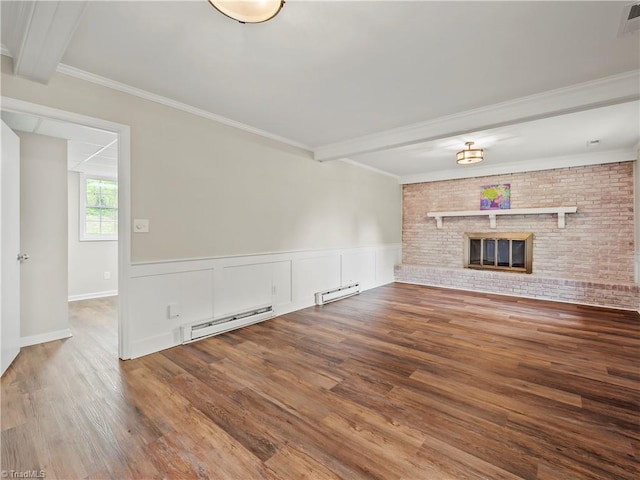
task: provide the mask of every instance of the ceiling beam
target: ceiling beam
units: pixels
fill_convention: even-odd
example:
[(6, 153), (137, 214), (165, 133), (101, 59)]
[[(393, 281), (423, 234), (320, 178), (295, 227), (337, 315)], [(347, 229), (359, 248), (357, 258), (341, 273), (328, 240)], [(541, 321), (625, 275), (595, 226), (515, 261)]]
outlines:
[(84, 1), (40, 1), (2, 2), (2, 41), (13, 58), (13, 73), (24, 78), (46, 84), (52, 77), (80, 21), (88, 2)]
[(406, 126), (337, 143), (321, 146), (314, 149), (314, 158), (319, 162), (353, 157), (358, 155), (421, 143), (519, 123), (571, 113), (640, 99), (640, 70), (635, 70), (621, 74), (521, 98), (424, 122)]

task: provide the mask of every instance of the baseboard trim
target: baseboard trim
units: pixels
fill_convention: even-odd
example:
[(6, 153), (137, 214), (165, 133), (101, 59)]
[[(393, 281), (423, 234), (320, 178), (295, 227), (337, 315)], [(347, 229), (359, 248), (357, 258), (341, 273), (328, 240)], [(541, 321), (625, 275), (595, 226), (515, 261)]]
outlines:
[(67, 298), (69, 302), (92, 299), (115, 296), (119, 295), (117, 290), (111, 290), (109, 291), (95, 292), (91, 293), (75, 295), (71, 295)]
[(61, 330), (41, 334), (23, 337), (21, 339), (21, 347), (25, 347), (33, 345), (40, 344), (62, 339), (69, 338), (73, 336), (69, 328)]
[(131, 344), (131, 354), (130, 359), (134, 359), (176, 346), (180, 344), (180, 341), (178, 337), (178, 332), (177, 328), (175, 332), (169, 332), (154, 336), (145, 338)]

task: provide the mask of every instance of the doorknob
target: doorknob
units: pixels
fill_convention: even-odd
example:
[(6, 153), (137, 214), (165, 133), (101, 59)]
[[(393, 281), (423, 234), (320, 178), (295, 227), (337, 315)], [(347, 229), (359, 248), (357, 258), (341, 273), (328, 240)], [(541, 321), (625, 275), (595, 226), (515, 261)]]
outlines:
[(22, 253), (17, 255), (17, 260), (22, 261), (28, 260), (30, 258), (29, 255), (30, 254), (22, 254)]

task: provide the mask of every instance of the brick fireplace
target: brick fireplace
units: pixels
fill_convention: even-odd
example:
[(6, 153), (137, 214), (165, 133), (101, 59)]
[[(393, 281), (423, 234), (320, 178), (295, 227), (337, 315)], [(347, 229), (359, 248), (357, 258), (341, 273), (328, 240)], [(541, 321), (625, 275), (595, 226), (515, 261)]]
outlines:
[[(640, 288), (634, 281), (633, 161), (494, 176), (403, 185), (403, 263), (395, 268), (397, 281), (621, 308), (638, 310), (640, 306)], [(533, 232), (533, 255), (535, 259), (531, 274), (463, 268), (466, 232), (479, 232), (496, 235), (502, 232)], [(439, 227), (426, 213), (435, 211), (478, 210), (481, 185), (511, 183), (511, 209), (559, 206), (577, 206), (577, 213), (567, 216), (565, 228), (560, 228), (554, 214), (500, 216), (496, 229), (491, 229), (487, 217), (450, 217)]]

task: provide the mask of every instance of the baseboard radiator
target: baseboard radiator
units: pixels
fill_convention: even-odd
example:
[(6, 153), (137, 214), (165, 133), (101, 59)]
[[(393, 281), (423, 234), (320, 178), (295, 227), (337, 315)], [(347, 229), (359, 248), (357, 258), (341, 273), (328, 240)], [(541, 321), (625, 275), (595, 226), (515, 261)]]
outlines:
[(321, 305), (352, 296), (358, 294), (360, 291), (360, 283), (354, 283), (349, 285), (335, 288), (327, 291), (319, 292), (315, 294), (315, 305)]
[(250, 310), (228, 315), (215, 319), (207, 320), (203, 322), (189, 324), (181, 326), (182, 343), (187, 343), (229, 331), (274, 317), (274, 310), (272, 305), (268, 305)]

